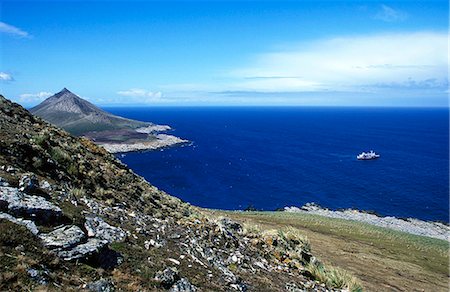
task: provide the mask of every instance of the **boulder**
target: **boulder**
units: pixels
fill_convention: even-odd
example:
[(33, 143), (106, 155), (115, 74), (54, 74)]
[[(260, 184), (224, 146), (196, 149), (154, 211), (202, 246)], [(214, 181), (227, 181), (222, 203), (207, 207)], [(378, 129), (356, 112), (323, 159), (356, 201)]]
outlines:
[(31, 217), (35, 221), (42, 223), (53, 221), (62, 217), (62, 212), (60, 208), (42, 197), (34, 195), (28, 195), (20, 191), (19, 189), (11, 187), (0, 187), (0, 205), (6, 205), (7, 212), (16, 216)]
[(37, 178), (34, 174), (23, 174), (19, 180), (19, 189), (20, 191), (28, 193), (36, 191), (39, 187), (39, 182)]
[(86, 236), (84, 232), (77, 226), (71, 225), (67, 226), (64, 226), (56, 229), (49, 233), (39, 235), (41, 239), (44, 246), (50, 249), (60, 248), (65, 249), (70, 248), (80, 243)]
[(4, 219), (16, 224), (24, 226), (33, 234), (36, 235), (40, 232), (39, 231), (37, 227), (33, 221), (29, 220), (22, 219), (20, 218), (16, 218), (8, 214), (0, 212), (0, 219)]
[(158, 271), (156, 274), (154, 279), (160, 283), (162, 287), (166, 288), (167, 289), (171, 288), (180, 278), (178, 272), (179, 271), (175, 268), (169, 267), (162, 271)]
[(100, 252), (108, 243), (106, 240), (102, 240), (97, 238), (91, 238), (85, 243), (80, 244), (68, 250), (60, 250), (57, 252), (58, 256), (67, 261), (78, 259), (86, 258)]
[(190, 283), (187, 279), (183, 278), (182, 278), (174, 284), (170, 289), (169, 292), (194, 292), (197, 290), (195, 286)]
[(120, 228), (112, 226), (107, 223), (99, 217), (93, 216), (87, 216), (85, 219), (85, 227), (88, 233), (88, 237), (93, 237), (105, 240), (109, 243), (123, 241), (126, 237), (126, 233)]

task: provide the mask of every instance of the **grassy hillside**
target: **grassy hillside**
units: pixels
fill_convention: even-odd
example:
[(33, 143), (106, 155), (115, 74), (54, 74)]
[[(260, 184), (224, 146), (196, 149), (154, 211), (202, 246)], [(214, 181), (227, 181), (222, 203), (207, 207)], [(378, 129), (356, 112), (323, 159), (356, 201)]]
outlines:
[[(362, 291), (358, 280), (346, 271), (325, 265), (316, 259), (311, 252), (311, 246), (301, 233), (289, 228), (261, 233), (236, 222), (216, 216), (205, 216), (196, 208), (159, 190), (137, 175), (104, 149), (83, 138), (78, 138), (32, 115), (20, 106), (0, 97), (0, 216), (0, 291), (79, 291), (90, 286), (104, 285), (122, 291), (195, 291), (194, 286), (200, 291), (296, 291), (304, 289), (315, 291), (335, 291), (343, 288), (355, 291)], [(24, 219), (35, 225), (32, 229), (22, 228)]]

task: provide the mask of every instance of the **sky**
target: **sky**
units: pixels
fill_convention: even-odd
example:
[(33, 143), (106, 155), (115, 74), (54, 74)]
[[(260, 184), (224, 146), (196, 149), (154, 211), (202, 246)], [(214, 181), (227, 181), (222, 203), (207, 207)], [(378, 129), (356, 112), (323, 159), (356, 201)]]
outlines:
[(33, 106), (65, 87), (83, 98), (101, 106), (215, 106), (241, 105), (284, 106), (375, 106), (448, 107), (448, 37), (449, 1), (427, 0), (395, 1), (176, 1), (15, 1), (1, 0), (0, 5), (0, 94), (25, 106)]

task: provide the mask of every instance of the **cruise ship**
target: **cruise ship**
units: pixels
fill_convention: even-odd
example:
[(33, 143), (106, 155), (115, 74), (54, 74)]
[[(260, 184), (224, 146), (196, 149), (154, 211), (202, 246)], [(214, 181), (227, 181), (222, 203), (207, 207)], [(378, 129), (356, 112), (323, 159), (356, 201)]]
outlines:
[(357, 155), (357, 159), (360, 160), (371, 160), (376, 159), (380, 157), (380, 155), (375, 153), (372, 149), (371, 151), (366, 153), (367, 152), (362, 152), (361, 154)]

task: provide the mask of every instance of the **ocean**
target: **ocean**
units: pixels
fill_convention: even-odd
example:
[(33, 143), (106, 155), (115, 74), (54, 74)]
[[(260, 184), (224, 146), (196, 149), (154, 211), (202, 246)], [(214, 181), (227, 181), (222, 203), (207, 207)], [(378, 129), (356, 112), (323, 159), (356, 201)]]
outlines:
[[(192, 141), (192, 145), (165, 149), (161, 151), (129, 153), (117, 156), (133, 170), (157, 187), (194, 205), (220, 209), (245, 209), (249, 207), (261, 210), (274, 210), (288, 206), (301, 206), (310, 201), (331, 209), (351, 208), (372, 211), (384, 216), (411, 217), (428, 220), (449, 222), (449, 110), (433, 108), (347, 108), (325, 107), (144, 107), (140, 108), (105, 108), (110, 112), (124, 117), (161, 124), (168, 124), (175, 129), (169, 133)], [(356, 154), (372, 149), (381, 154), (381, 159), (369, 161), (356, 161)]]

